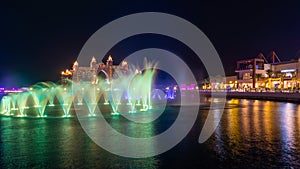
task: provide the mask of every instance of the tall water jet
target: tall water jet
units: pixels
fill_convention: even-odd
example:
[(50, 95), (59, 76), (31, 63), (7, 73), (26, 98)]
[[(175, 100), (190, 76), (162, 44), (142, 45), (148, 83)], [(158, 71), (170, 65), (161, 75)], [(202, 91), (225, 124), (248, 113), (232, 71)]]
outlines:
[(17, 102), (19, 109), (21, 117), (22, 116), (27, 116), (24, 114), (24, 110), (30, 108), (27, 106), (27, 102), (29, 94), (27, 93), (19, 93), (21, 94), (17, 94)]
[(70, 110), (73, 100), (74, 96), (72, 90), (70, 88), (62, 87), (58, 87), (56, 91), (57, 91), (57, 97), (62, 108), (64, 113), (63, 117), (70, 117)]
[(6, 115), (10, 115), (11, 105), (11, 97), (7, 96), (4, 96), (1, 101), (1, 114)]
[(37, 89), (33, 91), (30, 91), (29, 93), (33, 99), (34, 101), (34, 106), (37, 110), (38, 115), (41, 117), (45, 117), (45, 113), (44, 115), (46, 105), (48, 101), (49, 95), (49, 94), (46, 88), (41, 88), (43, 89)]
[(47, 105), (51, 107), (55, 106), (54, 103), (55, 98), (56, 94), (56, 90), (55, 92), (56, 88), (55, 87), (51, 87), (48, 91), (49, 91), (48, 96), (49, 105)]
[(88, 90), (85, 91), (83, 95), (83, 98), (87, 106), (89, 111), (89, 115), (92, 116), (93, 116), (96, 114), (94, 113), (97, 106), (98, 100), (99, 97), (97, 97), (96, 88), (96, 86), (91, 84), (87, 84), (85, 85)]
[(11, 110), (15, 111), (19, 109), (16, 107), (16, 103), (17, 95), (16, 94), (12, 95), (14, 94), (10, 95), (11, 96), (10, 99), (11, 97), (10, 102), (11, 103), (10, 106), (11, 104), (10, 110)]

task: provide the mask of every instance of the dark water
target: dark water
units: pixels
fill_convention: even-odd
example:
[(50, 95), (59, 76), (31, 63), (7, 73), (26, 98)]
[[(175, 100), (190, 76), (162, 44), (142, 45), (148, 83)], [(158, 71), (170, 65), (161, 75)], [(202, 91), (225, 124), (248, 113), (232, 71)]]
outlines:
[[(300, 167), (300, 105), (289, 103), (267, 101), (249, 100), (241, 100), (233, 99), (227, 101), (227, 109), (224, 111), (221, 122), (213, 135), (205, 143), (201, 144), (197, 142), (200, 132), (206, 118), (208, 111), (205, 106), (200, 109), (197, 121), (188, 135), (177, 146), (165, 153), (151, 158), (137, 159), (126, 158), (111, 154), (98, 146), (85, 134), (76, 118), (64, 119), (44, 119), (0, 117), (0, 129), (1, 133), (0, 146), (0, 168), (279, 168)], [(170, 106), (162, 116), (153, 123), (144, 125), (137, 125), (132, 122), (127, 121), (119, 117), (107, 118), (107, 121), (117, 130), (132, 136), (150, 136), (164, 131), (176, 120), (178, 107)], [(154, 147), (146, 147), (142, 151), (146, 151)], [(91, 125), (95, 119), (91, 118)], [(215, 116), (221, 115), (216, 112)]]

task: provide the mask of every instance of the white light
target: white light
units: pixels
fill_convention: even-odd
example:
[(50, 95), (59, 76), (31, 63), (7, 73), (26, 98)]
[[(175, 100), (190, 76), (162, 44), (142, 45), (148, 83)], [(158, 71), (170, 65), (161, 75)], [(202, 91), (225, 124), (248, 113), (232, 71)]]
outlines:
[(284, 69), (286, 70), (281, 70), (281, 74), (282, 73), (295, 72), (297, 70), (295, 69)]

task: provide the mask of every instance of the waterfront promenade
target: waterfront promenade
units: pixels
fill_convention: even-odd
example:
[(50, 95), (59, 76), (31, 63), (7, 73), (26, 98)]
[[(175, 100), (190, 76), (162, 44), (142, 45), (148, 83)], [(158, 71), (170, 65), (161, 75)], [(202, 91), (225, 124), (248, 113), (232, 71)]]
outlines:
[[(224, 93), (226, 93), (226, 97), (228, 98), (232, 98), (251, 99), (268, 100), (279, 101), (284, 101), (295, 102), (300, 103), (300, 93), (296, 92), (285, 92), (281, 91), (271, 92), (248, 92), (230, 91), (213, 91), (217, 97), (220, 96), (224, 95)], [(212, 91), (205, 90), (201, 90), (200, 92), (200, 96), (203, 97), (210, 97)]]

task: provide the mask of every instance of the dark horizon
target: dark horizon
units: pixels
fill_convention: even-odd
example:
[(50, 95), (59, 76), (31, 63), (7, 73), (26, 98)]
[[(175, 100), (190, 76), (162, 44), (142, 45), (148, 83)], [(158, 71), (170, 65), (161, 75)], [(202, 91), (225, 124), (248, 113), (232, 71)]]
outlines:
[[(256, 57), (262, 51), (266, 57), (273, 49), (282, 60), (287, 61), (300, 57), (300, 25), (298, 21), (300, 17), (299, 7), (300, 3), (296, 1), (279, 3), (275, 2), (240, 2), (236, 1), (216, 2), (201, 2), (189, 3), (175, 0), (162, 2), (156, 1), (136, 1), (118, 2), (114, 1), (94, 3), (64, 2), (54, 3), (4, 2), (0, 8), (1, 25), (0, 52), (1, 59), (0, 86), (11, 87), (28, 86), (40, 81), (55, 81), (59, 79), (60, 71), (70, 67), (77, 57), (83, 45), (93, 33), (107, 23), (122, 16), (139, 12), (163, 12), (173, 14), (183, 18), (194, 24), (205, 33), (215, 47), (221, 58), (227, 75), (233, 75), (235, 66), (237, 60)], [(177, 54), (191, 67), (198, 78), (203, 78), (203, 68), (200, 61), (195, 60), (194, 54), (177, 42), (165, 37), (149, 36), (137, 37), (127, 39), (120, 43), (109, 52), (114, 58), (116, 64), (129, 54), (137, 50), (148, 47), (160, 47), (171, 51)], [(178, 46), (183, 47), (178, 50)]]

